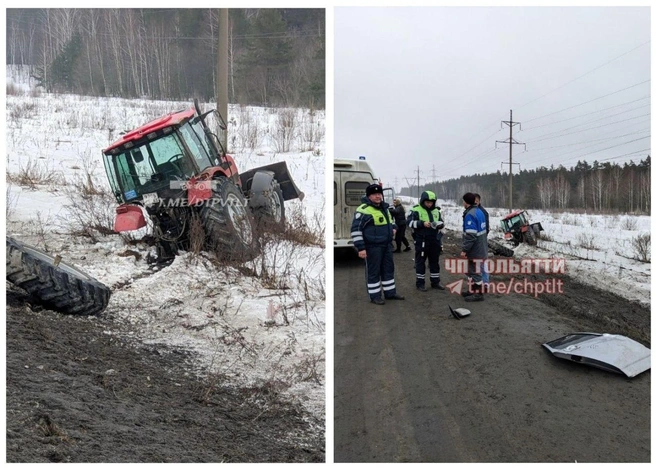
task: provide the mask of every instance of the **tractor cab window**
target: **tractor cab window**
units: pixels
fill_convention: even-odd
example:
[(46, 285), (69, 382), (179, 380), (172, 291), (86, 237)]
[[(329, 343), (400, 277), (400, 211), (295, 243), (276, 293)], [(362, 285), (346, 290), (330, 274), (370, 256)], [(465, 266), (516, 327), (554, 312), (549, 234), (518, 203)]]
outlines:
[(509, 229), (515, 229), (520, 227), (522, 223), (521, 224), (522, 220), (520, 216), (514, 216), (508, 221), (509, 225)]
[(158, 139), (147, 141), (116, 154), (105, 155), (105, 165), (112, 169), (107, 172), (111, 175), (110, 180), (114, 194), (126, 201), (139, 198), (144, 194), (154, 192), (169, 186), (171, 180), (185, 180), (197, 172), (193, 162), (184, 156), (184, 148), (175, 134), (169, 134)]
[(164, 176), (166, 180), (177, 179), (186, 179), (194, 175), (196, 172), (192, 162), (185, 157), (183, 146), (175, 134), (172, 134), (167, 136), (147, 143), (147, 148), (155, 166), (156, 172)]
[(190, 123), (186, 123), (180, 127), (180, 133), (198, 167), (201, 171), (207, 168), (215, 165), (212, 161), (210, 154), (211, 154), (202, 139), (203, 131), (199, 124), (191, 125)]
[[(150, 175), (153, 174), (153, 169), (149, 160), (143, 157), (143, 152), (138, 148), (134, 148), (124, 152), (113, 158), (115, 164), (116, 176), (119, 188), (114, 188), (114, 194), (122, 194), (125, 201), (136, 199), (140, 194), (140, 188), (146, 181), (150, 179)], [(105, 155), (106, 160), (113, 157)], [(111, 167), (111, 162), (107, 162), (106, 165)]]

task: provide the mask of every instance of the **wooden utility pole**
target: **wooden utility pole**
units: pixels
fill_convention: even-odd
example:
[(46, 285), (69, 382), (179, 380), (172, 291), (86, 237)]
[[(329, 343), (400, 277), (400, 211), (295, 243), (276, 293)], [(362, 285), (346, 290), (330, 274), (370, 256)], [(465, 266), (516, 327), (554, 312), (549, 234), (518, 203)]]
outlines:
[(513, 195), (512, 164), (513, 166), (512, 157), (512, 148), (514, 144), (522, 145), (526, 144), (518, 142), (512, 138), (512, 130), (515, 125), (520, 125), (520, 131), (521, 129), (521, 123), (512, 121), (512, 110), (510, 110), (510, 121), (502, 121), (502, 125), (505, 124), (509, 126), (510, 132), (509, 139), (502, 141), (496, 141), (495, 146), (496, 148), (496, 143), (508, 143), (509, 145), (509, 165), (509, 209), (512, 213), (513, 205)]
[[(216, 93), (217, 105), (217, 109), (224, 120), (227, 124), (228, 118), (228, 30), (228, 9), (222, 7), (218, 12), (218, 38), (217, 49), (218, 53), (217, 62), (217, 88)], [(226, 129), (219, 133), (219, 137), (224, 148), (227, 152), (227, 146), (228, 138), (226, 125)]]

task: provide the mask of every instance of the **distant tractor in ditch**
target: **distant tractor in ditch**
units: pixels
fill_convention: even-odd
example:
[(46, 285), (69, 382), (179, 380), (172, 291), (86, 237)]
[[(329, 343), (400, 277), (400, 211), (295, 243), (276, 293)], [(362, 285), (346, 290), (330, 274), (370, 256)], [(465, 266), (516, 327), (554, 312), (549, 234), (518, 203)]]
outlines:
[[(252, 259), (259, 254), (258, 228), (283, 226), (285, 219), (284, 201), (304, 197), (295, 184), (284, 161), (253, 169), (240, 173), (234, 160), (225, 150), (206, 122), (206, 117), (215, 111), (221, 127), (225, 129), (225, 123), (216, 110), (202, 112), (196, 99), (193, 107), (166, 115), (127, 133), (103, 151), (104, 164), (111, 188), (118, 203), (114, 228), (116, 232), (137, 230), (147, 225), (144, 215), (144, 210), (151, 221), (159, 259), (171, 259), (181, 250), (188, 250), (192, 244), (211, 248), (222, 257), (238, 260)], [(199, 230), (193, 228), (200, 227), (200, 243), (197, 243)]]
[(532, 245), (536, 245), (539, 233), (544, 230), (540, 222), (530, 224), (528, 217), (528, 213), (524, 210), (516, 210), (501, 219), (501, 226), (505, 240), (511, 240), (516, 247), (522, 242)]

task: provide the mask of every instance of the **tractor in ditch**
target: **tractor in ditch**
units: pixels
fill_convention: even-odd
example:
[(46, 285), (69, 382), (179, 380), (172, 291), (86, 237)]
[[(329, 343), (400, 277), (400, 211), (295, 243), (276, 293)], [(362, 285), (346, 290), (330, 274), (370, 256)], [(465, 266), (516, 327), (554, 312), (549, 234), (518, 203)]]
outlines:
[(501, 219), (501, 228), (505, 239), (512, 241), (516, 247), (522, 242), (532, 245), (536, 245), (541, 231), (543, 231), (542, 223), (530, 223), (526, 210), (515, 210)]
[(172, 259), (180, 250), (188, 250), (192, 242), (196, 243), (200, 236), (201, 248), (210, 248), (222, 257), (237, 260), (253, 260), (259, 253), (259, 228), (284, 226), (285, 216), (284, 201), (305, 197), (295, 184), (284, 161), (241, 172), (232, 156), (228, 155), (206, 120), (214, 112), (221, 128), (225, 130), (225, 122), (215, 109), (202, 112), (196, 99), (192, 107), (161, 117), (122, 135), (120, 139), (102, 151), (105, 168), (112, 191), (118, 203), (114, 227), (115, 232), (133, 231), (147, 226), (146, 215), (150, 220), (157, 248), (158, 259)]

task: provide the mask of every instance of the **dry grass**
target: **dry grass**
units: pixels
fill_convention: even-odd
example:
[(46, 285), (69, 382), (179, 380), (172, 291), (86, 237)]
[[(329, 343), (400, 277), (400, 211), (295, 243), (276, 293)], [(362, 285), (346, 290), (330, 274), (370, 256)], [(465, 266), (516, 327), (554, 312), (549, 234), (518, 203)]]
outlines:
[(64, 179), (60, 171), (56, 171), (43, 160), (29, 158), (25, 163), (19, 161), (19, 168), (17, 174), (7, 173), (7, 180), (12, 183), (20, 186), (29, 188), (34, 190), (38, 186), (64, 184)]
[(577, 237), (577, 242), (580, 247), (589, 250), (598, 250), (599, 246), (597, 245), (595, 236), (591, 234), (584, 233), (580, 233)]
[(291, 151), (292, 144), (295, 140), (297, 132), (297, 110), (292, 108), (287, 109), (280, 109), (277, 114), (277, 119), (273, 131), (270, 136), (274, 150), (278, 153), (285, 153)]
[(309, 110), (303, 117), (301, 121), (300, 130), (301, 151), (307, 151), (320, 152), (319, 145), (325, 135), (325, 129), (321, 123), (316, 117), (316, 110)]
[(631, 244), (634, 250), (635, 259), (639, 261), (649, 263), (650, 259), (651, 237), (649, 233), (637, 236), (631, 240)]
[(638, 229), (638, 221), (636, 217), (628, 216), (623, 218), (621, 222), (620, 227), (622, 230), (630, 231), (634, 231)]
[(71, 235), (90, 239), (94, 243), (98, 242), (100, 236), (118, 234), (113, 230), (115, 215), (116, 200), (110, 192), (91, 177), (78, 177), (64, 187), (64, 193), (69, 202), (64, 206), (67, 210), (67, 218), (65, 222)]

